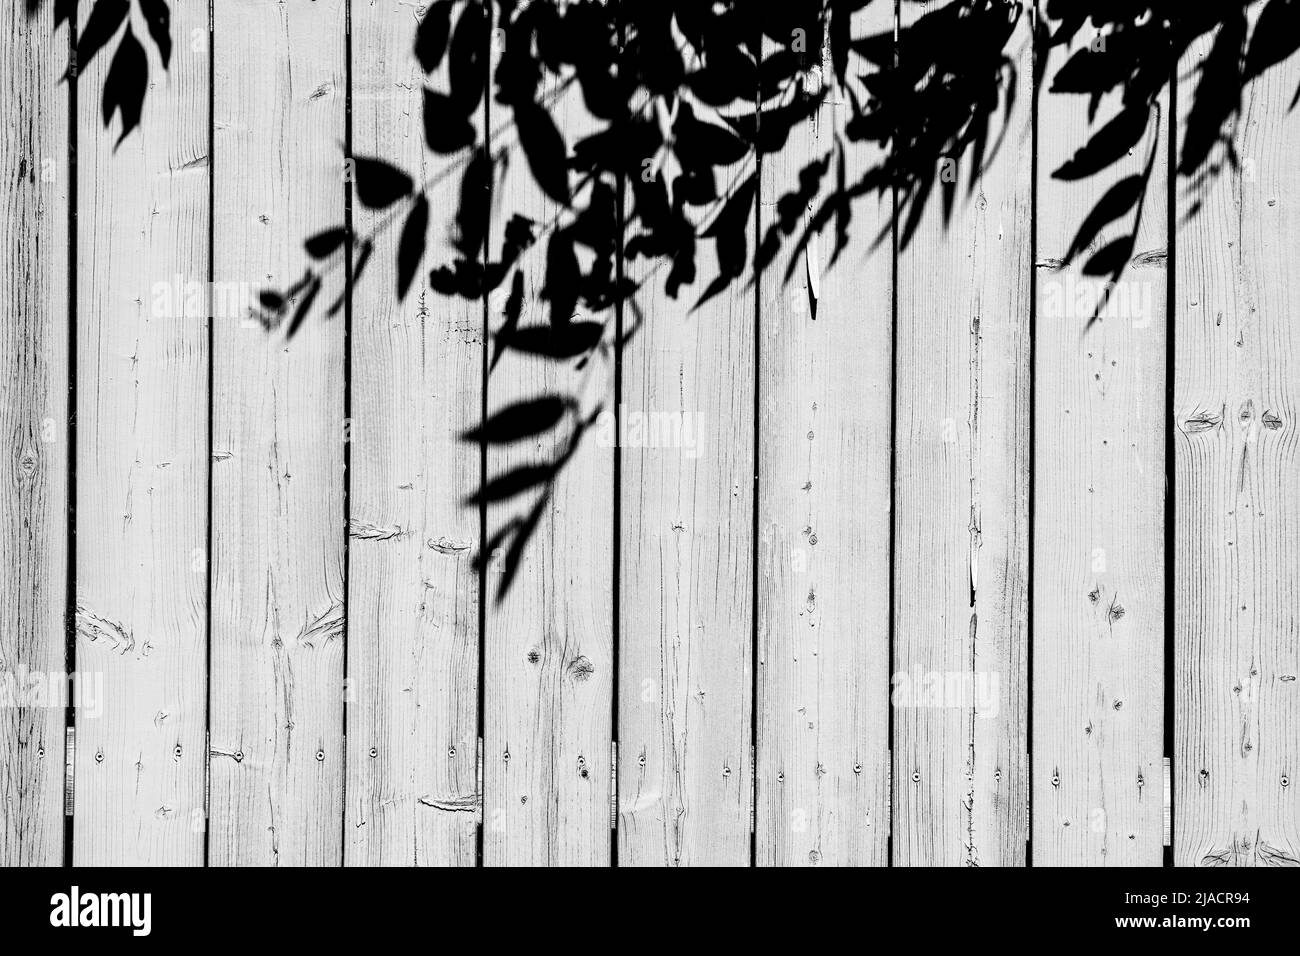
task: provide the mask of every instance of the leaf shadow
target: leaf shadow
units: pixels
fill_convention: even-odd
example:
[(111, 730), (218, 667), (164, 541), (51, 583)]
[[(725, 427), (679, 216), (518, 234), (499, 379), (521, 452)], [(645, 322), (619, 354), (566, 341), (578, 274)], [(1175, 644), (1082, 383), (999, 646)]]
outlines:
[[(591, 370), (602, 350), (623, 348), (646, 321), (635, 297), (653, 285), (697, 321), (706, 321), (717, 298), (788, 257), (780, 281), (792, 282), (808, 248), (828, 235), (834, 269), (867, 217), (854, 214), (864, 204), (893, 203), (894, 221), (868, 236), (874, 254), (905, 253), (924, 227), (946, 230), (1017, 133), (1009, 123), (1028, 97), (1082, 97), (1090, 121), (1066, 162), (1046, 173), (1063, 183), (1105, 182), (1148, 137), (1153, 145), (1140, 173), (1118, 176), (1084, 214), (1059, 264), (1114, 287), (1132, 263), (1136, 237), (1151, 207), (1162, 97), (1175, 76), (1189, 88), (1175, 172), (1189, 198), (1185, 218), (1199, 213), (1198, 198), (1215, 177), (1241, 166), (1233, 144), (1246, 86), (1288, 62), (1300, 46), (1300, 2), (1273, 0), (1196, 4), (1171, 0), (960, 0), (942, 4), (898, 0), (898, 28), (862, 29), (865, 22), (891, 22), (895, 0), (722, 0), (706, 4), (627, 0), (616, 3), (526, 4), (512, 0), (431, 0), (414, 25), (409, 54), (425, 77), (420, 99), (425, 148), (442, 163), (435, 177), (400, 169), (386, 156), (350, 156), (353, 199), (373, 214), (374, 229), (361, 236), (342, 224), (304, 239), (308, 268), (288, 288), (264, 290), (258, 304), (262, 323), (292, 339), (313, 315), (336, 316), (345, 302), (321, 297), (327, 273), (340, 269), (354, 288), (372, 264), (380, 232), (395, 230), (392, 285), (399, 304), (417, 290), (480, 306), (494, 324), (484, 363), (490, 392), (523, 361)], [(494, 412), (459, 438), (477, 446), (534, 443), (549, 455), (499, 475), (485, 474), (466, 506), (528, 501), (491, 531), (479, 557), (502, 552), (500, 598), (518, 577), (526, 542), (540, 529), (562, 474), (598, 414), (577, 395), (546, 393)], [(119, 143), (142, 122), (151, 61), (140, 38), (147, 34), (164, 69), (172, 60), (170, 9), (166, 0), (96, 0), (84, 18), (69, 76), (112, 49), (100, 107), (104, 123), (121, 122)], [(830, 108), (844, 115), (821, 153), (789, 169), (771, 197), (757, 171)], [(554, 214), (544, 221), (504, 204), (502, 182), (523, 173)], [(556, 120), (556, 102), (564, 95), (576, 95), (592, 122), (572, 128)], [(29, 16), (53, 3), (55, 28), (75, 15), (72, 0), (25, 0)], [(1024, 42), (1033, 43), (1032, 70), (1021, 76)], [(446, 203), (434, 191), (444, 181), (458, 186)], [(611, 340), (602, 315), (615, 315), (616, 341)]]

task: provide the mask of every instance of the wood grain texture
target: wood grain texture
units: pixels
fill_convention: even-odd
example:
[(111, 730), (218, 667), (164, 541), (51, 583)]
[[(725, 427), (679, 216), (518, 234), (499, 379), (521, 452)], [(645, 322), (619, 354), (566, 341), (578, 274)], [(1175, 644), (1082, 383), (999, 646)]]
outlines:
[(0, 8), (0, 100), (14, 116), (0, 131), (0, 167), (8, 178), (0, 199), (0, 295), (9, 308), (0, 335), (0, 441), (5, 449), (0, 476), (0, 866), (57, 865), (63, 860), (63, 737), (65, 718), (62, 700), (28, 694), (33, 677), (44, 687), (66, 688), (65, 633), (69, 454), (68, 205), (70, 195), (68, 85), (59, 82), (67, 61), (69, 28), (56, 30), (49, 6), (29, 17), (19, 3)]
[[(759, 553), (758, 621), (757, 862), (761, 865), (887, 865), (888, 857), (890, 566), (892, 324), (891, 198), (868, 196), (855, 203), (850, 243), (837, 254), (833, 222), (800, 253), (794, 243), (833, 188), (841, 161), (848, 182), (855, 182), (884, 158), (876, 148), (840, 140), (851, 108), (847, 91), (835, 86), (814, 118), (793, 132), (783, 151), (763, 161), (761, 235), (774, 226), (780, 197), (797, 190), (800, 171), (812, 163), (825, 163), (823, 185), (780, 254), (760, 278)], [(893, 32), (893, 3), (874, 3), (852, 21), (854, 38)], [(835, 84), (828, 48), (815, 78)], [(848, 65), (851, 78), (869, 67), (854, 56)]]
[[(638, 290), (621, 315), (582, 303), (556, 317), (547, 254), (573, 213), (543, 189), (506, 106), (487, 95), (472, 121), (496, 160), (487, 259), (499, 260), (512, 214), (528, 217), (538, 242), (479, 299), (436, 294), (428, 272), (453, 260), (465, 153), (438, 157), (424, 146), (423, 94), (447, 75), (425, 76), (411, 50), (425, 1), (367, 0), (170, 0), (173, 50), (166, 70), (135, 2), (128, 15), (150, 71), (141, 125), (120, 141), (121, 117), (103, 122), (101, 99), (121, 29), (71, 86), (63, 81), (68, 39), (48, 0), (31, 17), (17, 0), (0, 9), (0, 171), (0, 288), (9, 303), (0, 349), (0, 849), (0, 865), (57, 865), (64, 859), (64, 705), (25, 688), (66, 690), (66, 640), (74, 627), (78, 680), (72, 861), (79, 865), (476, 865), (506, 865), (749, 865), (799, 865), (1160, 865), (1163, 731), (1172, 729), (1176, 866), (1300, 866), (1300, 328), (1300, 280), (1291, 264), (1300, 233), (1294, 57), (1243, 90), (1241, 115), (1211, 156), (1219, 174), (1169, 184), (1170, 98), (1126, 160), (1078, 182), (1052, 176), (1120, 107), (1048, 91), (1071, 49), (1050, 49), (1035, 115), (1028, 13), (1010, 43), (986, 169), (971, 182), (972, 153), (952, 157), (951, 216), (939, 180), (913, 240), (891, 255), (891, 199), (859, 199), (839, 261), (832, 228), (801, 251), (793, 243), (835, 180), (841, 139), (848, 183), (883, 157), (847, 142), (848, 95), (842, 88), (776, 152), (720, 172), (718, 190), (756, 189), (749, 244), (774, 224), (805, 166), (829, 159), (822, 187), (773, 261), (695, 307), (719, 268), (712, 235), (698, 240), (696, 281), (670, 296), (663, 262), (626, 260)], [(349, 295), (343, 252), (312, 262), (302, 240), (346, 221), (348, 129), (353, 156), (382, 158), (409, 172), (430, 201), (426, 251), (404, 296), (393, 268), (413, 195), (379, 211), (353, 200), (355, 234), (375, 239), (365, 278)], [(1093, 322), (1098, 290), (1082, 263), (1135, 226), (1132, 212), (1108, 224), (1067, 264), (1078, 228), (1112, 185), (1153, 165), (1130, 260)], [(466, 438), (482, 417), (540, 397), (571, 397), (558, 429), (505, 437), (482, 450)], [(324, 278), (308, 320), (292, 338), (248, 319), (257, 292), (289, 287), (310, 267)], [(855, 14), (852, 36), (885, 34), (955, 0), (876, 0)], [(543, 106), (570, 144), (596, 126), (578, 86), (561, 76), (542, 90)], [(1175, 448), (1173, 661), (1166, 662), (1166, 443)], [(477, 505), (479, 482), (560, 459), (559, 476)], [(1183, 127), (1215, 36), (1204, 36), (1178, 69)], [(559, 346), (564, 324), (593, 323), (595, 346), (578, 356)], [(657, 124), (690, 102), (706, 122), (717, 118), (688, 96), (640, 105)], [(514, 306), (534, 345), (508, 348)], [(1165, 728), (1165, 667), (1173, 666), (1174, 727)], [(580, 206), (591, 186), (575, 168), (568, 177)], [(806, 82), (835, 83), (827, 55)], [(669, 148), (650, 167), (670, 181)], [(851, 86), (872, 67), (850, 59)], [(700, 234), (717, 207), (697, 206)], [(517, 553), (505, 531), (530, 531)]]
[[(381, 156), (430, 186), (427, 195), (434, 216), (429, 249), (404, 300), (399, 300), (394, 264), (409, 202), (387, 227), (388, 214), (356, 207), (353, 221), (359, 236), (376, 236), (374, 260), (353, 291), (349, 595), (347, 864), (352, 865), (475, 865), (479, 796), (476, 776), (479, 625), (479, 575), (473, 564), (479, 533), (479, 509), (463, 504), (480, 477), (479, 447), (459, 438), (478, 423), (482, 398), (483, 302), (445, 297), (428, 287), (429, 269), (452, 258), (442, 226), (455, 210), (465, 153), (445, 159), (426, 152), (422, 119), (425, 76), (412, 52), (417, 21), (409, 4), (393, 0), (353, 6), (353, 149), (358, 156)], [(432, 87), (445, 90), (445, 66), (433, 79)]]
[[(1023, 865), (1026, 855), (1027, 753), (1026, 716), (1030, 354), (1029, 349), (1031, 214), (1030, 33), (1024, 16), (1003, 53), (1013, 63), (1016, 96), (1006, 116), (1001, 102), (991, 120), (990, 144), (1003, 140), (969, 190), (974, 151), (952, 157), (956, 181), (951, 220), (945, 225), (938, 183), (911, 243), (898, 253), (896, 376), (895, 577), (893, 856), (894, 865)], [(938, 6), (927, 3), (902, 5), (903, 25)], [(909, 50), (903, 42), (898, 57), (932, 56), (930, 49)], [(946, 157), (933, 156), (937, 176)]]
[[(613, 449), (601, 445), (590, 428), (582, 435), (554, 481), (490, 503), (486, 511), (490, 550), (486, 575), (484, 759), (484, 865), (609, 865), (613, 662)], [(579, 301), (576, 315), (554, 317), (562, 328), (566, 321), (600, 323), (602, 343), (584, 356), (552, 358), (506, 347), (487, 380), (488, 414), (493, 415), (514, 404), (547, 396), (568, 396), (579, 402), (556, 429), (511, 443), (488, 446), (486, 481), (516, 470), (561, 459), (579, 423), (607, 407), (612, 394), (614, 319), (613, 310), (595, 311)], [(501, 254), (504, 224), (516, 213), (533, 221), (538, 241), (519, 264), (522, 300), (517, 329), (540, 332), (553, 324), (547, 288), (547, 246), (557, 230), (572, 222), (560, 204), (543, 193), (522, 153), (508, 110), (492, 108), (493, 155), (506, 151), (510, 159), (495, 196), (488, 252), (495, 261)], [(552, 77), (541, 86), (540, 98), (569, 143), (591, 126), (579, 88)], [(536, 527), (519, 554), (513, 581), (503, 595), (502, 582), (513, 563), (511, 543), (495, 537), (514, 520)], [(508, 300), (495, 292), (489, 299), (493, 351), (498, 346)], [(502, 288), (513, 289), (513, 273)]]
[[(344, 327), (342, 315), (326, 321), (321, 312), (344, 288), (342, 263), (336, 259), (322, 266), (329, 271), (315, 309), (292, 340), (232, 314), (215, 317), (213, 348), (211, 746), (210, 864), (217, 865), (337, 865), (342, 861), (344, 617)], [(307, 263), (301, 240), (344, 221), (343, 154), (347, 82), (345, 0), (287, 0), (281, 3), (223, 0), (215, 6), (215, 281), (284, 289), (301, 275)]]
[[(1294, 162), (1300, 139), (1290, 106), (1300, 75), (1294, 56), (1244, 90), (1240, 123), (1226, 131), (1239, 160), (1198, 191), (1179, 180), (1176, 284), (1175, 445), (1176, 464), (1174, 862), (1186, 866), (1294, 866), (1300, 864), (1300, 799), (1296, 780), (1300, 756), (1300, 471), (1297, 437), (1300, 420), (1300, 331), (1296, 326), (1300, 281), (1293, 259), (1300, 232), (1300, 183)], [(1203, 37), (1180, 66), (1179, 111), (1186, 117), (1212, 37)], [(1203, 204), (1194, 220), (1184, 222), (1195, 201)]]
[[(77, 669), (102, 681), (103, 712), (97, 718), (78, 714), (75, 783), (74, 864), (81, 865), (194, 865), (202, 863), (204, 797), (208, 373), (207, 316), (209, 165), (208, 54), (178, 43), (166, 74), (142, 22), (133, 19), (129, 27), (147, 51), (151, 79), (140, 126), (119, 143), (121, 116), (103, 127), (100, 100), (115, 41), (92, 61), (79, 78), (77, 402)], [(207, 2), (180, 0), (171, 10), (174, 36), (207, 35)]]
[[(1035, 865), (1160, 865), (1162, 850), (1162, 730), (1163, 722), (1166, 283), (1167, 101), (1149, 121), (1147, 132), (1129, 158), (1084, 181), (1061, 181), (1052, 175), (1119, 107), (1108, 100), (1089, 124), (1087, 96), (1044, 93), (1039, 103), (1038, 232), (1035, 398), (1033, 846)], [(1096, 321), (1089, 295), (1098, 295), (1106, 280), (1081, 271), (1091, 254), (1134, 230), (1136, 211), (1105, 227), (1076, 262), (1062, 268), (1077, 231), (1102, 196), (1121, 178), (1142, 173), (1149, 161), (1154, 163), (1132, 257)], [(1057, 47), (1048, 58), (1050, 77), (1073, 51)], [(1091, 28), (1084, 29), (1078, 43), (1088, 43)]]
[[(741, 278), (697, 310), (696, 303), (720, 270), (713, 241), (705, 239), (696, 247), (696, 281), (669, 297), (665, 288), (666, 271), (640, 259), (627, 262), (627, 275), (641, 286), (626, 311), (620, 414), (627, 436), (622, 449), (621, 519), (618, 833), (620, 866), (696, 865), (745, 866), (751, 862), (751, 818), (753, 798), (752, 720), (755, 355), (755, 289)], [(723, 199), (758, 173), (753, 154), (715, 175)], [(722, 206), (703, 208), (695, 233), (702, 234)]]

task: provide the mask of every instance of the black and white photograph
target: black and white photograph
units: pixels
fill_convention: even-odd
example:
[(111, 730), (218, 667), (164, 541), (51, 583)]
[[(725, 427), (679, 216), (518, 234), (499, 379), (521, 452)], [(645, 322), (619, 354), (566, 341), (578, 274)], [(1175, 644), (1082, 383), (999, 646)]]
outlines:
[[(376, 892), (482, 894), (498, 883), (448, 869), (854, 868), (799, 893), (870, 894), (873, 912), (942, 925), (1001, 909), (1011, 938), (1050, 915), (1059, 934), (1236, 940), (1293, 929), (1297, 881), (1247, 871), (1300, 864), (1300, 0), (2, 0), (0, 16), (0, 924), (192, 942), (200, 914), (239, 893), (281, 898), (287, 910), (340, 898), (323, 940)], [(610, 873), (602, 889), (625, 903), (654, 891)]]

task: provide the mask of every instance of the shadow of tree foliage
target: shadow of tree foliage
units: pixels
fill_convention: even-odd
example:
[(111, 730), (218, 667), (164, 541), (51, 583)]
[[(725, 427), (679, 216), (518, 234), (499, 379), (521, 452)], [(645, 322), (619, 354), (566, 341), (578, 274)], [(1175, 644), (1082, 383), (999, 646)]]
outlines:
[[(854, 33), (854, 16), (872, 5), (893, 8), (896, 0), (573, 0), (430, 0), (413, 26), (412, 51), (429, 79), (422, 98), (427, 151), (456, 160), (460, 202), (448, 214), (454, 257), (431, 270), (427, 285), (443, 296), (480, 301), (497, 292), (505, 313), (492, 338), (489, 375), (509, 349), (555, 362), (585, 362), (602, 341), (604, 326), (585, 317), (635, 305), (644, 283), (662, 281), (665, 294), (693, 309), (771, 263), (785, 243), (797, 252), (828, 229), (833, 240), (832, 268), (848, 244), (855, 204), (894, 195), (899, 246), (908, 247), (931, 200), (940, 201), (945, 225), (959, 200), (959, 186), (939, 175), (944, 157), (965, 157), (968, 197), (1003, 145), (1001, 123), (1018, 97), (1041, 92), (1087, 97), (1090, 124), (1106, 101), (1108, 121), (1086, 131), (1070, 159), (1049, 174), (1061, 181), (1087, 180), (1120, 164), (1160, 119), (1162, 96), (1194, 43), (1209, 49), (1182, 84), (1193, 91), (1180, 133), (1177, 171), (1193, 198), (1209, 179), (1240, 164), (1231, 144), (1246, 85), (1292, 55), (1300, 44), (1300, 0), (1043, 0), (1036, 11), (1027, 0), (898, 1), (900, 27), (867, 35)], [(532, 510), (496, 529), (482, 554), (501, 548), (507, 558), (497, 598), (508, 588), (554, 483), (591, 423), (572, 396), (537, 396), (495, 413), (462, 438), (472, 443), (513, 443), (568, 429), (553, 459), (484, 480), (467, 505), (504, 501), (532, 488), (542, 491)], [(1164, 200), (1148, 194), (1157, 157), (1154, 144), (1139, 172), (1117, 180), (1083, 219), (1063, 262), (1112, 285), (1129, 265), (1144, 210)], [(430, 187), (381, 157), (352, 157), (355, 201), (383, 214), (378, 230), (401, 227), (394, 267), (398, 297), (409, 295), (424, 256), (431, 223)], [(357, 236), (341, 225), (305, 240), (311, 266), (290, 288), (262, 292), (260, 320), (292, 337), (316, 308), (323, 273), (351, 261), (353, 282), (361, 281), (376, 247), (374, 234)], [(758, 177), (733, 171), (780, 149), (832, 94), (852, 111), (829, 151), (798, 170), (777, 200), (774, 220), (750, 251)], [(486, 202), (512, 159), (526, 164), (537, 188), (563, 211), (545, 224)], [(139, 45), (127, 27), (103, 93), (105, 120), (118, 108), (128, 129), (139, 119)], [(82, 65), (121, 27), (129, 0), (98, 0), (77, 47)], [(520, 263), (527, 254), (546, 257), (541, 299), (549, 305), (549, 326), (520, 327), (524, 295)], [(556, 125), (550, 112), (558, 97), (576, 87), (593, 122), (577, 132)], [(1021, 84), (1010, 43), (1028, 27), (1034, 43), (1032, 91)], [(137, 0), (166, 62), (165, 0)], [(717, 274), (699, 275), (696, 255), (707, 244)], [(1060, 46), (1068, 54), (1054, 76), (1045, 76), (1049, 52)], [(630, 270), (649, 279), (629, 281), (618, 259), (664, 267)], [(502, 217), (499, 248), (488, 248), (492, 214)], [(880, 159), (871, 165), (845, 161), (855, 148)], [(481, 134), (485, 98), (490, 98), (493, 133)], [(1120, 236), (1095, 249), (1102, 231), (1117, 224)], [(54, 0), (66, 18), (71, 0)]]
[[(80, 9), (90, 9), (81, 24), (64, 79), (69, 79), (84, 71), (96, 56), (116, 42), (103, 86), (101, 109), (103, 123), (107, 128), (115, 114), (121, 117), (121, 129), (115, 148), (139, 125), (149, 84), (149, 63), (145, 49), (135, 32), (142, 27), (157, 50), (164, 70), (170, 67), (172, 48), (170, 7), (167, 0), (92, 0), (80, 0)], [(52, 1), (55, 30), (66, 22), (71, 26), (78, 23), (79, 0), (25, 0), (27, 14), (31, 17)]]

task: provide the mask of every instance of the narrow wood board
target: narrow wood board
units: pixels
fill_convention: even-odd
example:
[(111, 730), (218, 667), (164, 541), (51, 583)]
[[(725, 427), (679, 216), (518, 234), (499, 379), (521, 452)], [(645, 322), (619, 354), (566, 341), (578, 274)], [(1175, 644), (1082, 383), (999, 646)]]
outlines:
[[(1119, 111), (1117, 100), (1107, 99), (1089, 123), (1087, 96), (1042, 92), (1039, 105), (1038, 236), (1035, 393), (1033, 835), (1034, 865), (1160, 865), (1163, 841), (1163, 728), (1166, 284), (1168, 100), (1164, 100), (1130, 158), (1089, 178), (1062, 182), (1052, 174)], [(1094, 307), (1110, 277), (1088, 276), (1081, 270), (1093, 253), (1134, 230), (1135, 211), (1106, 226), (1075, 262), (1062, 266), (1077, 232), (1101, 198), (1121, 179), (1141, 173), (1153, 163), (1132, 258), (1108, 297)], [(1074, 50), (1057, 48), (1048, 55), (1047, 76), (1052, 77)], [(1083, 28), (1074, 49), (1091, 41), (1091, 27)]]
[[(484, 865), (610, 865), (611, 859), (610, 813), (613, 662), (613, 550), (614, 532), (613, 449), (602, 447), (588, 429), (551, 486), (534, 487), (487, 505), (489, 545), (485, 583)], [(547, 396), (575, 398), (580, 406), (555, 429), (514, 443), (489, 445), (485, 480), (491, 481), (515, 469), (557, 460), (579, 420), (596, 414), (612, 398), (614, 317), (611, 310), (594, 314), (580, 303), (571, 323), (601, 323), (601, 344), (583, 357), (551, 358), (506, 347), (486, 381), (489, 416), (514, 404)], [(508, 170), (494, 197), (488, 256), (500, 258), (504, 224), (516, 213), (532, 219), (539, 242), (521, 259), (522, 291), (518, 329), (539, 332), (552, 324), (550, 303), (545, 302), (547, 247), (555, 227), (570, 221), (560, 204), (543, 193), (522, 153), (508, 111), (494, 107), (492, 152), (509, 149)], [(569, 142), (591, 123), (578, 88), (551, 77), (540, 91), (554, 122)], [(502, 582), (512, 565), (511, 541), (491, 542), (513, 519), (527, 522), (536, 509), (536, 529), (519, 554), (511, 587), (502, 594)], [(489, 296), (490, 348), (496, 350), (509, 299), (496, 290)], [(508, 276), (502, 290), (512, 292), (514, 279)]]
[[(1174, 862), (1191, 866), (1295, 866), (1300, 864), (1300, 638), (1300, 464), (1296, 436), (1300, 418), (1300, 331), (1296, 326), (1300, 281), (1293, 258), (1300, 231), (1300, 185), (1294, 158), (1300, 144), (1291, 103), (1300, 77), (1300, 65), (1293, 56), (1243, 91), (1240, 123), (1227, 131), (1240, 165), (1225, 167), (1199, 191), (1179, 177), (1176, 263), (1175, 462), (1175, 618)], [(1199, 69), (1215, 37), (1203, 37), (1179, 67), (1178, 103), (1183, 117), (1193, 102)], [(1194, 218), (1184, 222), (1194, 202), (1201, 206)]]
[(460, 436), (478, 424), (482, 400), (483, 302), (446, 297), (428, 287), (429, 270), (450, 259), (445, 232), (459, 201), (457, 189), (467, 152), (439, 158), (425, 148), (423, 103), (425, 86), (446, 92), (446, 65), (427, 80), (412, 51), (418, 22), (409, 3), (382, 0), (353, 7), (353, 153), (382, 158), (429, 186), (430, 243), (404, 299), (399, 299), (395, 261), (411, 203), (403, 202), (396, 217), (355, 204), (353, 223), (359, 237), (375, 238), (375, 251), (353, 292), (349, 574), (348, 749), (346, 860), (349, 865), (475, 865), (479, 796), (476, 776), (478, 731), (479, 575), (473, 563), (479, 536), (479, 509), (463, 503), (480, 479), (480, 449)]
[(26, 692), (33, 684), (67, 692), (65, 621), (68, 561), (69, 426), (68, 207), (70, 196), (68, 85), (59, 81), (68, 59), (70, 25), (56, 29), (49, 4), (29, 16), (19, 3), (0, 8), (0, 98), (15, 117), (0, 130), (0, 166), (9, 178), (0, 200), (0, 292), (9, 309), (0, 338), (0, 439), (9, 448), (0, 494), (0, 866), (59, 865), (63, 858), (64, 708), (60, 698)]
[[(912, 242), (898, 251), (896, 403), (894, 683), (893, 864), (898, 865), (1023, 865), (1026, 859), (1028, 576), (1031, 224), (1031, 49), (1028, 19), (1024, 14), (1004, 53), (1015, 67), (1015, 80), (1004, 70), (1000, 103), (990, 119), (990, 156), (971, 190), (973, 149), (958, 157), (931, 156), (936, 176), (956, 174), (951, 220), (944, 224), (942, 181), (937, 183)], [(903, 26), (941, 5), (927, 3), (902, 5)], [(908, 49), (904, 39), (898, 56), (934, 56), (933, 51)], [(1010, 114), (1003, 113), (1010, 82), (1017, 84)]]
[[(626, 263), (628, 277), (642, 284), (625, 310), (620, 403), (622, 481), (621, 496), (618, 842), (620, 865), (750, 865), (753, 798), (752, 736), (755, 359), (756, 289), (744, 275), (698, 309), (697, 302), (720, 271), (713, 240), (703, 239), (696, 248), (696, 280), (669, 296), (664, 283), (669, 269), (641, 258)], [(717, 188), (724, 199), (758, 173), (753, 154), (716, 174)], [(720, 203), (701, 213), (697, 236), (719, 212)]]
[[(73, 861), (77, 866), (196, 865), (203, 863), (205, 750), (207, 582), (206, 577), (208, 404), (209, 110), (208, 4), (199, 0), (172, 3), (171, 35), (177, 38), (166, 73), (142, 20), (133, 16), (128, 29), (147, 53), (150, 81), (139, 126), (122, 140), (120, 115), (104, 128), (101, 94), (121, 33), (87, 65), (78, 80), (77, 403), (76, 668), (102, 684), (100, 715), (77, 713)], [(79, 4), (83, 28), (91, 4)]]
[[(758, 865), (888, 865), (889, 682), (893, 259), (890, 239), (891, 197), (870, 195), (854, 203), (850, 241), (837, 254), (835, 219), (800, 252), (794, 244), (835, 186), (840, 162), (850, 185), (884, 160), (881, 150), (844, 136), (852, 100), (836, 83), (828, 46), (806, 82), (831, 86), (816, 116), (793, 131), (784, 150), (763, 160), (761, 235), (776, 221), (776, 202), (798, 188), (801, 170), (816, 162), (826, 165), (820, 190), (780, 253), (760, 278), (759, 553), (758, 620), (757, 859)], [(852, 18), (853, 38), (893, 34), (894, 4), (875, 2)], [(855, 55), (849, 61), (850, 84), (871, 67)]]
[[(327, 277), (313, 310), (291, 341), (235, 314), (214, 316), (213, 377), (211, 791), (209, 861), (212, 865), (338, 865), (342, 860), (344, 753), (344, 439), (344, 317), (323, 318), (329, 303), (344, 291), (344, 271), (337, 257), (323, 265)], [(289, 0), (271, 5), (250, 0), (223, 0), (215, 6), (215, 168), (214, 274), (216, 282), (282, 289), (291, 285), (307, 266), (302, 240), (344, 222), (344, 146), (346, 93), (346, 0)]]

